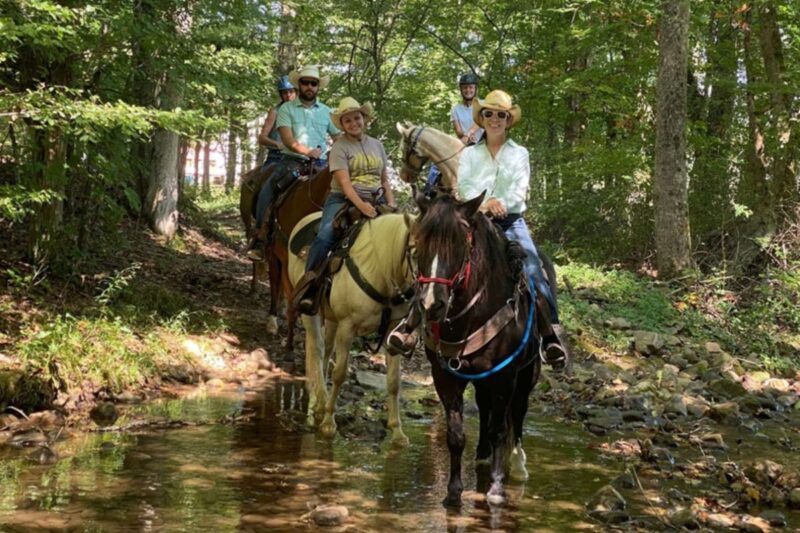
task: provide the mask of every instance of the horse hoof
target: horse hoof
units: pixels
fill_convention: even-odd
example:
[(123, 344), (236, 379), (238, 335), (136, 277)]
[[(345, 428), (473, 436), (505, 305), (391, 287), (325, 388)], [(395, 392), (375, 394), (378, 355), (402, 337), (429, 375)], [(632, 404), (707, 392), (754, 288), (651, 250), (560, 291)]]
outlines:
[(330, 417), (326, 416), (320, 426), (320, 431), (322, 435), (328, 438), (334, 437), (336, 433), (336, 425)]
[(498, 506), (504, 505), (506, 502), (506, 497), (502, 494), (494, 494), (490, 492), (486, 497), (487, 503), (491, 505)]
[(449, 495), (442, 501), (442, 505), (448, 508), (461, 508), (462, 504), (460, 493), (456, 495)]
[(267, 320), (266, 328), (268, 334), (273, 335), (278, 335), (278, 325), (277, 318), (271, 315)]

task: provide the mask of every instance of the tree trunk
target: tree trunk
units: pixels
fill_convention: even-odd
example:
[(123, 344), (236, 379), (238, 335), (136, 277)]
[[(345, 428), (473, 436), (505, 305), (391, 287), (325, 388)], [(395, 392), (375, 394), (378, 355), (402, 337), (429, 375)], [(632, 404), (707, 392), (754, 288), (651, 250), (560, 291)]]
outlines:
[(236, 121), (232, 119), (229, 124), (228, 145), (226, 167), (225, 194), (230, 194), (235, 188), (237, 165), (238, 151), (237, 146), (237, 140), (239, 129), (239, 125)]
[(792, 99), (784, 81), (785, 69), (781, 36), (777, 20), (777, 12), (774, 2), (764, 1), (758, 4), (758, 15), (759, 39), (767, 80), (769, 84), (770, 106), (770, 132), (773, 139), (773, 153), (768, 153), (769, 168), (772, 179), (773, 198), (777, 201), (778, 215), (782, 218), (791, 213), (790, 209), (798, 202), (798, 193), (796, 177), (797, 165), (797, 141), (793, 138), (791, 125), (792, 109)]
[(685, 131), (687, 112), (687, 93), (686, 88), (688, 57), (688, 43), (689, 5), (688, 0), (663, 0), (659, 32), (659, 60), (657, 84), (656, 136), (654, 190), (656, 258), (659, 278), (672, 278), (691, 265), (690, 249), (691, 243), (689, 227)]
[(200, 176), (200, 163), (202, 146), (202, 142), (198, 140), (195, 144), (194, 149), (195, 153), (194, 166), (194, 173), (192, 183), (195, 189), (195, 190), (199, 190)]
[(179, 202), (183, 199), (186, 177), (186, 165), (190, 148), (190, 141), (183, 136), (180, 141), (180, 148), (178, 164), (178, 196)]
[(204, 142), (203, 151), (204, 156), (203, 165), (202, 188), (202, 194), (206, 196), (210, 196), (211, 192), (210, 183), (210, 141)]
[[(178, 194), (179, 134), (160, 127), (154, 131), (152, 138), (152, 153), (145, 207), (150, 227), (156, 233), (172, 239), (177, 229), (178, 219), (177, 201)], [(169, 75), (164, 75), (165, 80), (160, 96), (160, 109), (174, 109), (177, 103), (177, 98)]]
[(240, 179), (250, 170), (252, 163), (251, 129), (252, 129), (249, 124), (245, 124), (243, 135), (240, 140), (241, 154), (240, 170), (239, 173)]

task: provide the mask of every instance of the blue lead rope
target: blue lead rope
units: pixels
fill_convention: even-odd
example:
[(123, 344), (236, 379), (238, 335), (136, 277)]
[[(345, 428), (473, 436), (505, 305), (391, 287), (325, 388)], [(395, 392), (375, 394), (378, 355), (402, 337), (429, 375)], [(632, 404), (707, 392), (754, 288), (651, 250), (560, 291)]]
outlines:
[(510, 364), (524, 349), (529, 342), (536, 312), (536, 289), (533, 277), (529, 277), (529, 288), (531, 292), (532, 299), (524, 336), (518, 348), (498, 365), (484, 372), (477, 374), (464, 374), (452, 369), (446, 363), (444, 366), (447, 371), (453, 375), (462, 379), (473, 381), (486, 378), (500, 371)]

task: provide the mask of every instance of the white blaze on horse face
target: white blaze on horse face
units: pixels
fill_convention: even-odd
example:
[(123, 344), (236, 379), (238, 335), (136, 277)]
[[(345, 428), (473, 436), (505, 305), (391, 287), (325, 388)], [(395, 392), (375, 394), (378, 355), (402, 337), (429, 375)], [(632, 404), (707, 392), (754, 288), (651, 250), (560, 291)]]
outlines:
[[(426, 284), (423, 300), (423, 306), (426, 310), (430, 309), (435, 301), (434, 288), (436, 284), (433, 283)], [(438, 277), (439, 275), (438, 271), (439, 263), (438, 253), (434, 258), (432, 262), (431, 267), (430, 277)]]

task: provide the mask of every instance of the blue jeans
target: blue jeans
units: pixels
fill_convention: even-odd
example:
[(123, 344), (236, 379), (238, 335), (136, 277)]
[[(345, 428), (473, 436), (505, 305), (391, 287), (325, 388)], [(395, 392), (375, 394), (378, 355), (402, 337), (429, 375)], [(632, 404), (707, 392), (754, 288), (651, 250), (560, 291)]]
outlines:
[(517, 242), (523, 248), (525, 255), (524, 269), (527, 279), (533, 277), (537, 290), (543, 294), (549, 305), (551, 313), (552, 323), (558, 324), (559, 320), (556, 302), (554, 298), (549, 284), (544, 275), (537, 249), (531, 238), (529, 230), (523, 218), (518, 218), (505, 232), (505, 236), (510, 240)]
[(423, 192), (423, 194), (429, 197), (433, 196), (434, 190), (441, 178), (441, 173), (437, 166), (433, 164), (431, 164), (425, 186)]
[(314, 240), (311, 245), (306, 263), (306, 271), (314, 270), (323, 262), (334, 246), (336, 241), (332, 225), (334, 217), (339, 211), (348, 201), (344, 194), (340, 192), (331, 191), (328, 195), (325, 202), (322, 213), (319, 230)]
[[(285, 172), (296, 170), (298, 163), (296, 159), (286, 158), (282, 153), (279, 160), (270, 162), (269, 157), (263, 166), (264, 171), (268, 171), (272, 167), (278, 167), (272, 170), (272, 174), (263, 184), (259, 194), (256, 206), (256, 228), (260, 228), (264, 221), (264, 216), (268, 207), (272, 204), (275, 194), (275, 185), (277, 180), (283, 177)], [(314, 162), (314, 171), (318, 171), (327, 165), (327, 160), (321, 159)]]

